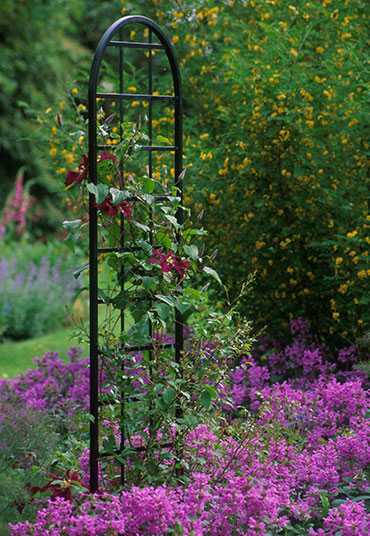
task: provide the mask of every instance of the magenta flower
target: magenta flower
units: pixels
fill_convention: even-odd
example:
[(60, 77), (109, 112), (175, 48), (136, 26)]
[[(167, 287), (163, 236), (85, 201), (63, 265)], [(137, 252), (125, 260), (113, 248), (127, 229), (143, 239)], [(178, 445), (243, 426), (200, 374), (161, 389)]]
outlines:
[(153, 249), (153, 254), (157, 255), (157, 258), (153, 257), (148, 260), (149, 264), (153, 264), (158, 263), (163, 273), (168, 273), (175, 269), (178, 273), (180, 277), (180, 282), (183, 278), (185, 273), (185, 269), (189, 268), (189, 261), (181, 261), (178, 257), (174, 255), (171, 249), (168, 254), (162, 253), (157, 249)]
[(109, 216), (116, 216), (119, 209), (125, 217), (130, 218), (131, 214), (132, 205), (125, 201), (123, 201), (117, 205), (112, 205), (110, 201), (108, 195), (103, 202), (98, 205), (94, 202), (94, 206), (100, 210), (100, 211), (105, 213)]
[(66, 176), (65, 185), (68, 186), (74, 183), (81, 183), (84, 178), (87, 177), (88, 173), (88, 158), (84, 153), (82, 156), (83, 161), (79, 164), (78, 169), (80, 171), (74, 171), (70, 170), (68, 171)]

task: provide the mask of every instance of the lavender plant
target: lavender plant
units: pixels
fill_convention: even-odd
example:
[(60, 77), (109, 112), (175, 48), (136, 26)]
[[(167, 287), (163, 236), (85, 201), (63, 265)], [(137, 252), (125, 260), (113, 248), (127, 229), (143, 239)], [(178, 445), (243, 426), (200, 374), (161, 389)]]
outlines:
[(18, 248), (3, 245), (0, 251), (0, 316), (2, 320), (3, 332), (6, 337), (17, 339), (39, 336), (66, 323), (67, 317), (66, 306), (71, 305), (79, 284), (73, 276), (73, 261), (71, 255), (67, 255), (58, 247), (39, 245), (23, 245)]

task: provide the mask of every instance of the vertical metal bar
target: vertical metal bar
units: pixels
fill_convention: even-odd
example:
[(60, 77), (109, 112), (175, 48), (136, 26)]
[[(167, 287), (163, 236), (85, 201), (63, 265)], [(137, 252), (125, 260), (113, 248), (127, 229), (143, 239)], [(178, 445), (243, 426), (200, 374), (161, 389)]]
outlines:
[[(90, 489), (93, 493), (97, 491), (99, 485), (98, 472), (98, 464), (99, 450), (98, 441), (99, 435), (98, 380), (99, 374), (98, 351), (98, 293), (97, 242), (98, 238), (97, 227), (97, 210), (94, 206), (94, 196), (89, 193), (89, 257), (90, 267), (89, 271), (90, 283), (90, 363), (90, 475)], [(89, 176), (89, 180), (96, 184), (97, 182), (97, 162), (96, 119), (96, 100), (95, 93), (89, 84)]]
[[(149, 356), (149, 375), (152, 381), (153, 373), (153, 369), (152, 365), (153, 357), (153, 327), (151, 319), (149, 317), (149, 327), (148, 325), (150, 343)], [(148, 51), (148, 94), (151, 95), (153, 90), (152, 75), (153, 77), (152, 51), (150, 48)], [(150, 98), (148, 105), (148, 138), (149, 136), (148, 144), (152, 145), (153, 141), (152, 120), (152, 101)], [(149, 213), (150, 242), (153, 246), (153, 212), (150, 206)], [(148, 151), (148, 174), (151, 179), (153, 175), (152, 151)], [(148, 42), (152, 44), (152, 31), (150, 27), (148, 30)], [(150, 434), (152, 431), (152, 417), (150, 420)], [(150, 297), (149, 302), (149, 307), (152, 308), (152, 300)], [(155, 441), (155, 438), (150, 438), (150, 440)]]
[[(124, 74), (123, 70), (124, 64), (124, 51), (123, 47), (120, 47), (119, 52), (119, 88), (121, 95), (124, 91)], [(123, 99), (120, 99), (119, 108), (119, 123), (120, 141), (122, 141), (122, 136), (123, 134), (122, 127), (124, 108)], [(120, 412), (122, 420), (125, 416), (125, 391), (124, 378), (121, 385), (121, 410)], [(120, 212), (120, 244), (123, 248), (125, 242), (124, 215)], [(120, 428), (120, 449), (121, 453), (125, 447), (125, 428), (121, 423)], [(123, 291), (125, 286), (124, 275), (124, 267), (122, 266), (119, 274), (121, 291)], [(124, 309), (120, 313), (120, 325), (121, 333), (124, 332), (125, 326)], [(120, 464), (121, 473), (120, 477), (121, 483), (123, 486), (125, 482), (125, 468), (122, 462)], [(124, 168), (122, 163), (121, 167), (120, 187), (122, 191), (124, 187)], [(121, 370), (124, 374), (125, 366), (124, 356), (121, 362)], [(123, 33), (122, 28), (119, 31), (119, 40), (123, 42)]]
[[(174, 57), (177, 74), (177, 78), (174, 81), (176, 97), (175, 102), (175, 148), (175, 185), (179, 190), (178, 194), (181, 200), (176, 216), (180, 226), (183, 222), (183, 212), (181, 207), (183, 203), (183, 194), (182, 163), (183, 140), (182, 127), (182, 93), (181, 82), (177, 63)], [(179, 364), (184, 347), (183, 320), (180, 311), (176, 310), (175, 316), (176, 362)], [(174, 75), (175, 69), (173, 67), (172, 71), (173, 77)]]

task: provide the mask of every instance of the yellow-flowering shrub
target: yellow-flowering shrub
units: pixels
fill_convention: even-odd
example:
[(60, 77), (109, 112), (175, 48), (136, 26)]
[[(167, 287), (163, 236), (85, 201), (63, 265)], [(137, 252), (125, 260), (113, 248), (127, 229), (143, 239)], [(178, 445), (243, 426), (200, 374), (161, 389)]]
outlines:
[(185, 101), (186, 161), (191, 163), (186, 180), (192, 182), (185, 201), (198, 211), (204, 208), (209, 245), (218, 247), (217, 267), (227, 284), (235, 290), (250, 272), (257, 271), (254, 295), (243, 305), (259, 325), (280, 336), (290, 317), (302, 316), (310, 320), (317, 335), (332, 336), (333, 344), (342, 344), (341, 337), (353, 342), (370, 318), (369, 282), (370, 278), (369, 165), (369, 61), (367, 53), (370, 37), (368, 24), (370, 5), (366, 0), (345, 0), (339, 3), (329, 0), (297, 1), (293, 4), (280, 0), (182, 2), (181, 18), (175, 5), (167, 0), (156, 0), (151, 14), (171, 34), (181, 64)]

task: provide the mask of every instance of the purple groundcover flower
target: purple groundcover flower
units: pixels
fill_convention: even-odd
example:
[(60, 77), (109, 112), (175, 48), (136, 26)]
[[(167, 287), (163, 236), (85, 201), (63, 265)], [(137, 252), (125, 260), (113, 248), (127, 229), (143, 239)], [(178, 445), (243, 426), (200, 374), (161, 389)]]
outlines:
[[(302, 536), (367, 536), (370, 532), (370, 516), (360, 495), (369, 495), (368, 469), (370, 465), (370, 405), (369, 392), (362, 378), (354, 375), (343, 378), (327, 360), (323, 348), (314, 346), (304, 323), (298, 321), (293, 327), (295, 338), (292, 344), (273, 353), (271, 361), (264, 354), (245, 357), (230, 373), (230, 383), (222, 388), (234, 397), (235, 423), (228, 414), (228, 424), (220, 428), (213, 425), (200, 425), (186, 435), (183, 453), (186, 481), (183, 485), (128, 486), (123, 491), (115, 488), (116, 479), (110, 476), (103, 479), (105, 488), (95, 495), (71, 492), (72, 487), (53, 480), (43, 488), (54, 496), (41, 503), (35, 520), (10, 525), (12, 536), (66, 535), (79, 536), (91, 535), (160, 536), (179, 534), (186, 536), (269, 536), (293, 533), (293, 527), (302, 526)], [(71, 363), (63, 365), (58, 358), (51, 354), (38, 361), (36, 370), (2, 384), (7, 393), (19, 396), (27, 404), (52, 412), (64, 407), (66, 415), (71, 416), (70, 407), (62, 406), (68, 396), (79, 409), (86, 407), (88, 388), (86, 361), (79, 360), (76, 351), (71, 351)], [(88, 449), (80, 457), (80, 470), (68, 473), (67, 483), (74, 480), (83, 486), (89, 481)], [(102, 423), (103, 429), (119, 438), (119, 424), (110, 422)], [(242, 404), (249, 411), (243, 420), (236, 412)], [(146, 439), (142, 433), (131, 440), (139, 446)], [(287, 374), (295, 365), (300, 369), (301, 377)], [(342, 356), (354, 361), (354, 350), (347, 350)], [(327, 497), (328, 505), (323, 515), (322, 496)], [(165, 257), (156, 259), (168, 270)], [(284, 370), (283, 356), (288, 357), (288, 366)]]

